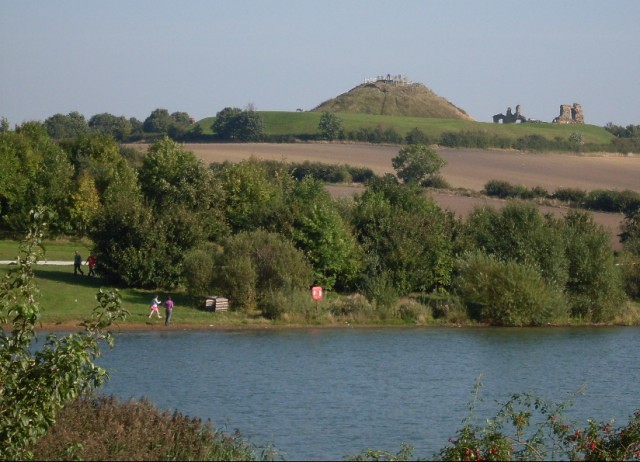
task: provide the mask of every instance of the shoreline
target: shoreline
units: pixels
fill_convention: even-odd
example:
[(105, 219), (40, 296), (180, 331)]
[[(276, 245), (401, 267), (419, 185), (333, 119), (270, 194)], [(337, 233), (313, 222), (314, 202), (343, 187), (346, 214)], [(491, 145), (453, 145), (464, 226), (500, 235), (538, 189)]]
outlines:
[[(225, 331), (294, 330), (345, 329), (415, 329), (490, 328), (516, 329), (537, 328), (535, 329), (557, 328), (640, 327), (640, 326), (609, 323), (563, 324), (550, 324), (543, 326), (493, 326), (485, 324), (371, 324), (349, 323), (345, 322), (341, 324), (280, 324), (262, 323), (238, 325), (226, 324), (214, 324), (206, 325), (197, 323), (177, 324), (166, 326), (162, 323), (137, 323), (117, 324), (108, 329), (112, 334), (131, 332), (143, 332), (162, 331), (166, 332), (201, 331)], [(79, 332), (83, 330), (79, 325), (81, 321), (75, 322), (53, 323), (43, 323), (36, 328), (36, 332)], [(11, 331), (10, 326), (4, 324), (3, 329), (7, 332)]]

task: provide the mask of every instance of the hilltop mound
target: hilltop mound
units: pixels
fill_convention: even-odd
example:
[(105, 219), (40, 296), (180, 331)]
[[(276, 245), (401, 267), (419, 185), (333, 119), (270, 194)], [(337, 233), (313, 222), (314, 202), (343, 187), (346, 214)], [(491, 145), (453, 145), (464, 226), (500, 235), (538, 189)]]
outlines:
[(356, 86), (351, 90), (321, 104), (311, 111), (316, 112), (334, 112), (405, 116), (470, 120), (475, 120), (463, 110), (457, 107), (444, 98), (439, 96), (422, 84), (418, 83), (400, 84), (391, 81), (379, 80), (374, 82), (369, 82)]

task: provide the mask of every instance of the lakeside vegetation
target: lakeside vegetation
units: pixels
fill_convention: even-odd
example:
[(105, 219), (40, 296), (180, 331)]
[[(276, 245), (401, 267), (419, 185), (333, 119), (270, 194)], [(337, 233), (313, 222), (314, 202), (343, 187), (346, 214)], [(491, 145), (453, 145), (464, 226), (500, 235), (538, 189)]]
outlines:
[[(277, 324), (332, 324), (344, 322), (379, 324), (483, 324), (513, 326), (592, 323), (636, 324), (638, 289), (638, 201), (627, 203), (623, 253), (614, 254), (607, 234), (585, 211), (573, 210), (560, 219), (541, 214), (534, 205), (513, 201), (501, 210), (476, 209), (464, 220), (439, 207), (425, 194), (424, 185), (440, 184), (439, 170), (445, 163), (433, 149), (419, 143), (401, 147), (392, 162), (396, 175), (375, 176), (369, 171), (343, 166), (338, 168), (343, 179), (359, 176), (367, 188), (352, 199), (334, 199), (325, 191), (323, 182), (337, 170), (254, 159), (205, 166), (180, 144), (164, 137), (133, 163), (111, 136), (94, 134), (58, 142), (50, 138), (42, 125), (28, 123), (16, 130), (0, 133), (4, 154), (4, 181), (0, 182), (1, 230), (8, 236), (22, 233), (33, 205), (46, 205), (53, 213), (50, 228), (52, 235), (85, 239), (85, 251), (98, 257), (97, 272), (103, 285), (130, 291), (129, 300), (142, 307), (156, 290), (174, 296), (179, 305), (191, 307), (190, 317), (199, 323), (211, 316), (198, 310), (205, 296), (218, 295), (230, 299), (232, 323), (263, 322)], [(38, 269), (40, 275), (52, 281), (72, 282), (58, 269)], [(219, 130), (232, 130), (243, 111), (229, 111)], [(308, 296), (311, 285), (321, 285), (328, 295), (322, 303), (316, 303)], [(51, 310), (60, 310), (63, 300), (52, 300)], [(53, 322), (68, 320), (71, 309)]]

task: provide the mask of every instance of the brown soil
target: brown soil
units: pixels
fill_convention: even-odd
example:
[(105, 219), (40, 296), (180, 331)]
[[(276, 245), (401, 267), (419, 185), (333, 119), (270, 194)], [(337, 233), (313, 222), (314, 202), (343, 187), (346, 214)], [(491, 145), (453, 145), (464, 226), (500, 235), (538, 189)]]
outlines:
[[(529, 187), (540, 186), (551, 192), (561, 187), (571, 187), (590, 191), (595, 189), (640, 190), (640, 157), (610, 154), (588, 155), (526, 153), (514, 151), (436, 148), (447, 164), (440, 173), (452, 187), (480, 191), (489, 180), (496, 179)], [(247, 144), (186, 144), (185, 148), (207, 163), (227, 161), (235, 162), (254, 157), (266, 160), (279, 160), (290, 162), (316, 161), (332, 164), (345, 164), (370, 168), (377, 174), (394, 173), (390, 160), (398, 154), (399, 146), (335, 143), (305, 143), (283, 144), (251, 143)], [(450, 209), (459, 216), (464, 216), (477, 205), (501, 207), (506, 202), (495, 199), (460, 196), (446, 193), (432, 193), (439, 206)], [(620, 245), (617, 236), (623, 215), (593, 212), (594, 219), (611, 231), (614, 248), (619, 249)], [(329, 186), (330, 191), (336, 196), (350, 195), (362, 190), (359, 185)], [(541, 206), (542, 211), (562, 215), (569, 209), (561, 207)]]

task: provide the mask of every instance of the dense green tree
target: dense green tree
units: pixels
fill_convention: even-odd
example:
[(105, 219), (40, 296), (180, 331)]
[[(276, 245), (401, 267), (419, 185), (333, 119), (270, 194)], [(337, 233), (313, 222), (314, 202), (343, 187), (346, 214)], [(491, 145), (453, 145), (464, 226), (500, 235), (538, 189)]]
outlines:
[(131, 121), (122, 116), (117, 116), (107, 113), (93, 115), (89, 120), (88, 125), (93, 131), (103, 134), (111, 135), (115, 139), (119, 141), (124, 141), (129, 137), (132, 131), (132, 126)]
[(70, 226), (68, 209), (69, 199), (73, 190), (73, 168), (66, 154), (48, 135), (41, 124), (25, 124), (17, 131), (0, 134), (0, 200), (0, 210), (4, 227), (23, 232), (28, 223), (29, 210), (38, 205), (48, 205), (55, 214), (55, 219), (50, 222), (50, 228), (53, 232), (68, 231)]
[(341, 136), (343, 128), (343, 124), (341, 119), (335, 114), (330, 112), (324, 112), (321, 116), (318, 126), (318, 130), (321, 138), (327, 140), (331, 141)]
[(71, 139), (84, 134), (88, 133), (88, 124), (84, 116), (77, 111), (73, 111), (66, 115), (58, 113), (44, 120), (44, 124), (50, 137), (58, 140), (67, 139)]
[(249, 159), (238, 163), (226, 165), (215, 173), (216, 181), (222, 185), (225, 216), (233, 232), (254, 230), (261, 227), (269, 227), (275, 214), (282, 210), (282, 187), (269, 172), (266, 164), (254, 158)]
[(565, 242), (565, 254), (568, 261), (568, 279), (566, 286), (570, 304), (573, 315), (586, 321), (597, 322), (609, 321), (622, 311), (625, 299), (620, 271), (615, 262), (608, 233), (599, 225), (595, 223), (592, 216), (587, 212), (570, 210), (564, 219), (562, 230)]
[(413, 144), (400, 149), (398, 155), (392, 159), (392, 164), (398, 177), (405, 183), (415, 183), (419, 184), (431, 175), (437, 174), (441, 168), (446, 165), (446, 161), (434, 150), (428, 146), (419, 144)]
[(407, 294), (414, 291), (429, 291), (450, 286), (454, 260), (454, 250), (456, 235), (459, 231), (459, 225), (452, 214), (441, 209), (414, 184), (402, 185), (390, 174), (380, 179), (369, 182), (369, 189), (362, 195), (356, 198), (353, 220), (357, 237), (366, 255), (366, 276), (370, 278), (385, 273), (390, 277), (394, 288), (401, 294)]
[(253, 110), (243, 110), (227, 107), (216, 114), (216, 118), (211, 128), (219, 139), (223, 140), (247, 142), (254, 141), (259, 141), (263, 138), (264, 123), (259, 113)]
[(503, 261), (508, 261), (512, 260), (536, 269), (547, 283), (563, 288), (567, 280), (567, 262), (564, 250), (565, 245), (557, 224), (551, 216), (543, 216), (535, 205), (515, 202), (509, 202), (505, 207), (498, 211), (491, 208), (476, 208), (469, 216), (466, 221), (466, 234), (472, 248), (477, 249), (488, 255), (492, 255)]
[(120, 153), (119, 145), (110, 135), (92, 134), (87, 136), (79, 137), (66, 147), (76, 168), (77, 175), (81, 175), (84, 170), (93, 178), (102, 203), (116, 202), (122, 197), (131, 200), (142, 201), (142, 196), (137, 173)]
[(192, 152), (185, 150), (183, 146), (165, 137), (164, 139), (153, 144), (144, 159), (142, 167), (139, 172), (141, 187), (146, 199), (152, 202), (158, 210), (173, 205), (185, 206), (193, 211), (208, 206), (213, 199), (211, 195), (212, 190), (210, 186), (213, 182), (212, 172), (200, 162)]
[(281, 290), (290, 291), (308, 288), (311, 284), (313, 279), (311, 266), (300, 251), (289, 241), (285, 239), (280, 235), (262, 230), (239, 233), (229, 238), (223, 245), (224, 249), (217, 263), (218, 267), (218, 283), (230, 299), (234, 307), (243, 309), (260, 306), (260, 302), (269, 292)]
[(144, 132), (151, 133), (159, 133), (166, 134), (173, 121), (173, 120), (167, 109), (158, 108), (153, 111), (145, 120), (143, 123), (143, 128)]
[(329, 194), (318, 180), (308, 177), (295, 183), (291, 196), (290, 208), (293, 219), (291, 235), (297, 247), (302, 250), (314, 268), (316, 281), (327, 289), (337, 288), (342, 289), (353, 288), (353, 284), (361, 270), (361, 257), (359, 247), (351, 230), (340, 214)]

